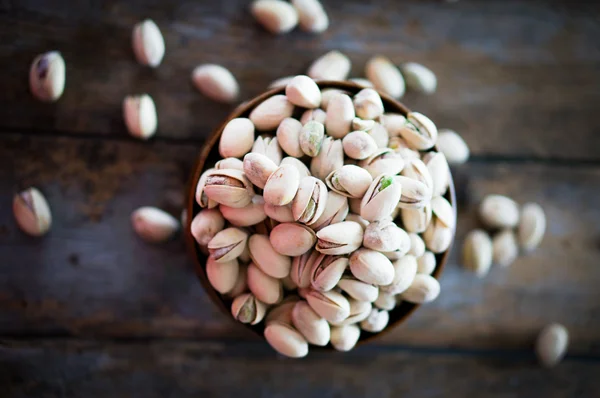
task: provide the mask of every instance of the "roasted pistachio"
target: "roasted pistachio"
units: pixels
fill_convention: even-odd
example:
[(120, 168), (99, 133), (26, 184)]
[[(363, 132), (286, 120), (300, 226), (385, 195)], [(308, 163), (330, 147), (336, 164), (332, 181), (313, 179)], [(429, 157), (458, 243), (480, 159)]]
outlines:
[(265, 214), (272, 219), (276, 221), (284, 223), (287, 222), (293, 222), (294, 220), (291, 208), (291, 204), (286, 205), (282, 206), (275, 206), (265, 202), (264, 208)]
[(342, 195), (353, 198), (363, 198), (373, 179), (367, 171), (360, 167), (353, 165), (344, 165), (343, 167), (330, 173), (326, 179), (327, 186), (335, 192)]
[(251, 201), (254, 195), (254, 191), (251, 183), (241, 171), (232, 169), (226, 170), (214, 170), (206, 176), (204, 188), (204, 193), (209, 198), (220, 204), (226, 205), (226, 206), (239, 208), (247, 206)]
[(367, 158), (377, 151), (377, 144), (373, 138), (366, 131), (353, 131), (344, 137), (342, 141), (344, 152), (348, 157), (359, 160)]
[(297, 106), (305, 108), (318, 108), (321, 102), (321, 92), (317, 84), (310, 77), (303, 75), (297, 75), (286, 86), (285, 92), (288, 101)]
[(279, 145), (287, 154), (298, 158), (304, 156), (304, 154), (300, 146), (299, 138), (302, 127), (302, 123), (296, 119), (292, 118), (285, 118), (278, 127), (276, 134)]
[(242, 208), (237, 208), (220, 205), (219, 208), (224, 218), (230, 223), (235, 226), (240, 227), (252, 226), (261, 222), (267, 217), (264, 210), (264, 201), (262, 196), (258, 195), (254, 195), (250, 204)]
[(286, 118), (291, 117), (295, 106), (289, 101), (285, 95), (274, 95), (258, 105), (252, 110), (249, 117), (258, 131), (267, 131), (276, 129), (281, 122)]
[(193, 218), (191, 225), (191, 232), (198, 244), (206, 247), (213, 237), (224, 228), (224, 219), (220, 211), (216, 209), (203, 209)]
[(296, 195), (292, 203), (292, 211), (294, 220), (307, 225), (310, 225), (316, 222), (323, 212), (326, 206), (328, 193), (325, 184), (321, 181), (314, 177), (304, 177), (301, 181)]
[(426, 251), (422, 256), (417, 259), (418, 268), (417, 269), (417, 273), (431, 275), (435, 269), (437, 264), (436, 258), (434, 254), (430, 251)]
[(422, 114), (415, 112), (411, 112), (407, 115), (407, 119), (405, 124), (399, 131), (400, 136), (405, 139), (407, 143), (412, 149), (421, 150), (426, 150), (431, 148), (435, 145), (437, 138), (437, 129), (434, 123), (429, 118)]
[(448, 227), (435, 216), (433, 216), (431, 221), (422, 236), (427, 248), (434, 253), (441, 253), (447, 250), (451, 246), (453, 234), (453, 229)]
[(354, 324), (349, 325), (341, 326), (331, 328), (331, 343), (334, 348), (339, 351), (348, 351), (352, 349), (356, 344), (360, 336), (360, 330), (358, 326)]
[(231, 157), (227, 157), (216, 162), (214, 168), (218, 170), (229, 169), (236, 169), (242, 171), (243, 171), (243, 161), (237, 158)]
[(424, 160), (430, 173), (432, 180), (432, 196), (434, 197), (444, 195), (448, 189), (450, 178), (450, 171), (448, 163), (443, 153), (439, 152), (428, 152), (424, 158)]
[(360, 247), (363, 239), (363, 230), (359, 223), (349, 221), (345, 221), (339, 223), (330, 225), (317, 232), (318, 242), (317, 240), (316, 250), (324, 254), (335, 255), (341, 255), (351, 253)]
[(372, 303), (364, 301), (360, 301), (352, 299), (349, 299), (350, 309), (350, 313), (348, 317), (340, 322), (335, 322), (331, 325), (340, 326), (354, 324), (358, 323), (362, 321), (368, 317), (371, 312), (373, 305)]
[(308, 352), (308, 344), (305, 338), (295, 329), (291, 325), (275, 321), (273, 321), (265, 327), (264, 334), (265, 338), (270, 345), (279, 353), (288, 357), (294, 358), (298, 358), (306, 356)]
[(277, 137), (260, 136), (256, 138), (256, 139), (252, 147), (251, 153), (256, 153), (261, 154), (266, 156), (273, 161), (276, 165), (280, 165), (283, 156), (282, 154), (282, 150), (279, 144)]
[(521, 214), (521, 219), (518, 228), (518, 238), (520, 246), (525, 250), (528, 251), (535, 249), (540, 243), (544, 235), (546, 227), (546, 219), (545, 214), (541, 206), (535, 203), (528, 203), (523, 206)]
[(274, 250), (281, 254), (293, 257), (302, 255), (311, 249), (316, 242), (317, 239), (314, 231), (305, 225), (297, 223), (283, 223), (276, 226), (271, 232), (269, 238)]
[[(432, 176), (427, 166), (424, 162), (417, 158), (412, 158), (405, 161), (405, 166), (402, 171), (400, 175), (419, 181), (423, 183), (428, 187), (433, 190), (434, 184)], [(438, 194), (433, 196), (439, 196)]]
[(248, 239), (248, 244), (252, 261), (265, 273), (275, 278), (284, 278), (290, 273), (291, 265), (291, 259), (288, 257), (280, 254), (275, 251), (267, 236), (258, 234), (254, 234)]
[(344, 165), (344, 158), (342, 142), (341, 140), (336, 140), (330, 137), (327, 137), (323, 140), (321, 150), (317, 156), (312, 158), (310, 165), (311, 173), (317, 178), (324, 180), (331, 172), (340, 168)]
[(477, 229), (470, 232), (465, 239), (463, 246), (463, 260), (465, 268), (475, 273), (479, 277), (485, 276), (488, 272), (492, 263), (493, 257), (493, 253), (492, 242), (488, 234), (482, 230)]
[(383, 330), (387, 325), (389, 321), (389, 314), (386, 310), (382, 310), (373, 308), (365, 320), (363, 320), (360, 324), (361, 329), (373, 333), (377, 333)]
[(393, 310), (396, 306), (396, 302), (397, 300), (395, 295), (391, 294), (385, 292), (380, 290), (377, 300), (373, 303), (375, 307), (376, 307), (383, 310), (389, 311)]
[(387, 148), (389, 145), (389, 134), (386, 128), (381, 124), (376, 122), (373, 126), (368, 132), (368, 133), (373, 139), (379, 148)]
[(383, 114), (384, 108), (381, 98), (375, 89), (370, 88), (365, 88), (356, 94), (353, 101), (356, 115), (362, 119), (373, 120), (377, 118)]
[(292, 202), (298, 190), (300, 182), (299, 172), (296, 167), (288, 164), (281, 166), (270, 175), (265, 185), (263, 195), (265, 202), (275, 206), (282, 206)]
[(420, 304), (431, 302), (439, 296), (440, 290), (440, 285), (438, 281), (431, 276), (422, 274), (417, 274), (409, 288), (401, 294), (403, 300), (413, 303)]
[(247, 274), (247, 283), (250, 290), (254, 295), (258, 299), (266, 304), (275, 304), (281, 301), (283, 297), (283, 290), (281, 282), (279, 279), (271, 277), (265, 273), (253, 263), (248, 265)]
[(330, 322), (339, 322), (347, 318), (350, 312), (350, 308), (348, 300), (341, 294), (335, 291), (319, 292), (321, 291), (312, 290), (307, 294), (306, 299), (311, 308), (318, 314)]
[(326, 130), (329, 135), (334, 138), (342, 138), (350, 132), (351, 124), (355, 116), (354, 106), (349, 96), (345, 94), (338, 93), (328, 103), (325, 125)]
[(446, 156), (448, 163), (453, 164), (460, 164), (464, 163), (468, 160), (470, 153), (469, 148), (463, 139), (454, 131), (446, 129), (439, 129), (438, 138), (436, 144), (439, 150)]
[(208, 250), (214, 258), (216, 262), (226, 262), (237, 258), (242, 252), (247, 244), (248, 234), (243, 230), (239, 228), (235, 228), (227, 228), (219, 232), (212, 238), (208, 244)]
[(364, 282), (377, 285), (387, 285), (393, 282), (394, 276), (394, 268), (391, 262), (382, 253), (369, 249), (361, 248), (350, 255), (349, 263), (351, 272), (355, 277)]
[(322, 109), (319, 108), (315, 109), (309, 109), (305, 111), (302, 115), (300, 119), (300, 124), (304, 125), (311, 121), (316, 121), (320, 123), (325, 124), (326, 118), (326, 112)]
[(341, 278), (348, 265), (348, 258), (339, 256), (334, 256), (320, 255), (314, 262), (311, 267), (310, 278), (311, 285), (315, 290), (324, 291), (328, 291), (334, 288)]
[(359, 166), (365, 168), (370, 173), (373, 178), (376, 178), (382, 174), (397, 175), (404, 167), (404, 161), (401, 156), (388, 148), (380, 149), (376, 151), (370, 156), (358, 163)]
[(330, 327), (326, 320), (314, 311), (306, 301), (300, 300), (295, 305), (292, 311), (292, 318), (293, 324), (309, 343), (319, 346), (324, 346), (328, 344), (330, 339)]
[(338, 287), (343, 291), (356, 300), (361, 301), (372, 302), (377, 299), (379, 292), (379, 287), (373, 284), (364, 282), (358, 279), (350, 272), (346, 272), (342, 277), (338, 283)]
[(324, 137), (324, 126), (322, 123), (315, 121), (310, 121), (304, 125), (300, 131), (299, 140), (300, 147), (305, 154), (311, 157), (317, 156), (321, 150), (322, 144)]
[[(138, 235), (148, 242), (156, 243), (163, 242), (172, 238), (175, 233), (179, 228), (179, 223), (177, 219), (164, 211), (158, 208), (146, 206), (139, 208), (132, 213), (131, 220), (134, 229)], [(25, 211), (17, 219), (22, 229), (26, 232), (35, 236), (39, 236), (46, 232), (50, 225), (51, 220), (49, 210), (43, 197), (36, 196), (36, 192), (31, 189), (15, 197), (14, 209), (19, 210), (19, 202), (22, 202), (21, 209)], [(35, 216), (35, 220), (30, 219)]]
[(29, 79), (31, 93), (38, 99), (45, 102), (53, 102), (59, 99), (63, 93), (65, 84), (66, 72), (65, 62), (60, 52), (52, 51), (40, 55), (35, 58), (31, 65)]
[(346, 197), (335, 192), (329, 191), (327, 197), (327, 201), (325, 209), (321, 215), (311, 226), (312, 230), (318, 231), (329, 225), (344, 221), (349, 211), (348, 200)]
[(390, 216), (396, 207), (401, 197), (402, 191), (402, 187), (392, 175), (383, 174), (374, 179), (364, 196), (361, 202), (360, 216), (366, 220), (371, 221), (375, 221), (384, 219)]
[(389, 285), (381, 286), (379, 291), (394, 295), (402, 293), (410, 287), (417, 273), (418, 264), (415, 256), (408, 254), (397, 260), (392, 263), (394, 268), (394, 276), (393, 280)]
[(519, 211), (518, 206), (515, 201), (505, 196), (499, 195), (488, 195), (482, 201), (479, 208), (479, 215), (483, 223), (490, 228), (514, 228), (519, 223)]
[(429, 203), (431, 199), (431, 189), (423, 183), (414, 179), (402, 176), (394, 176), (395, 182), (401, 186), (401, 197), (398, 203), (398, 207), (403, 208), (419, 208), (423, 207)]
[(239, 272), (239, 265), (237, 259), (233, 259), (225, 262), (217, 262), (212, 254), (207, 260), (206, 265), (206, 271), (207, 277), (212, 287), (220, 293), (225, 294), (231, 291), (236, 284)]
[(363, 241), (363, 246), (370, 249), (385, 252), (401, 250), (405, 253), (409, 250), (411, 243), (409, 236), (404, 230), (400, 228), (390, 219), (384, 219), (386, 220), (377, 221), (370, 223), (365, 229)]
[(254, 142), (254, 133), (255, 129), (253, 123), (247, 118), (236, 118), (228, 122), (221, 135), (219, 143), (219, 152), (221, 156), (225, 158), (228, 157), (241, 158), (252, 149)]
[(254, 325), (260, 322), (264, 317), (266, 312), (267, 306), (250, 293), (244, 293), (234, 299), (232, 303), (232, 314), (235, 319), (243, 323), (248, 323)]
[(514, 233), (511, 229), (507, 229), (495, 234), (492, 240), (493, 262), (504, 267), (508, 266), (514, 262), (518, 255), (518, 246), (516, 237)]
[(427, 204), (423, 207), (419, 208), (402, 208), (401, 211), (402, 223), (407, 232), (417, 233), (421, 233), (425, 231), (431, 220), (432, 216), (432, 211), (431, 204)]
[[(42, 236), (49, 230), (52, 222), (51, 212), (48, 204), (44, 196), (37, 188), (31, 187), (15, 195), (13, 199), (13, 213), (17, 223), (23, 232), (33, 236)], [(147, 237), (154, 241), (156, 237), (160, 240), (165, 237), (171, 237), (173, 233), (177, 228), (177, 221), (173, 222), (171, 215), (158, 214), (154, 211), (145, 211), (144, 220), (140, 220), (140, 230), (144, 229), (143, 237)], [(150, 228), (154, 231), (145, 231)]]
[(546, 367), (552, 367), (559, 363), (565, 355), (567, 351), (569, 340), (568, 330), (562, 325), (557, 323), (553, 323), (548, 325), (541, 331), (536, 340), (535, 347), (536, 354), (541, 364)]

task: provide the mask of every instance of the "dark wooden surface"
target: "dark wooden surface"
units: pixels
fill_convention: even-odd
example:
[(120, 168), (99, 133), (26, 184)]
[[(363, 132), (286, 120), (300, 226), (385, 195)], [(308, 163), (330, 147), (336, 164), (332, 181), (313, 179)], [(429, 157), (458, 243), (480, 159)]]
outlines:
[[(594, 396), (600, 387), (600, 124), (597, 110), (600, 103), (600, 7), (589, 2), (423, 1), (395, 2), (325, 1), (333, 25), (322, 37), (295, 32), (283, 37), (271, 37), (254, 24), (243, 2), (128, 1), (78, 2), (0, 1), (0, 150), (0, 369), (1, 397), (108, 396), (120, 397), (209, 396), (465, 396)], [(210, 102), (195, 92), (189, 81), (190, 70), (201, 61), (227, 65), (240, 80), (244, 99), (257, 94), (275, 77), (303, 72), (313, 58), (334, 47), (347, 53), (353, 61), (353, 76), (360, 76), (365, 60), (380, 52), (399, 62), (411, 60), (428, 64), (439, 77), (439, 92), (430, 97), (409, 94), (403, 99), (410, 107), (432, 115), (439, 126), (458, 129), (472, 148), (473, 160), (454, 171), (460, 205), (457, 244), (442, 279), (442, 295), (385, 338), (349, 354), (312, 353), (303, 361), (284, 360), (217, 310), (199, 286), (180, 238), (165, 245), (147, 245), (130, 230), (129, 212), (142, 205), (157, 205), (178, 216), (182, 207), (186, 180), (204, 139), (232, 108)], [(473, 213), (478, 199), (489, 193), (508, 194), (520, 202), (537, 201), (546, 209), (549, 229), (540, 249), (506, 269), (495, 268), (481, 281), (459, 267), (460, 240), (476, 223)], [(38, 52), (58, 48), (68, 62), (65, 96), (53, 106), (33, 101), (27, 89), (28, 64)], [(48, 197), (55, 218), (51, 232), (41, 240), (20, 233), (10, 212), (13, 192), (28, 185), (38, 186)], [(122, 125), (120, 104), (124, 94), (148, 91), (157, 101), (160, 128), (156, 138), (147, 143), (131, 140)], [(152, 72), (133, 62), (129, 38), (131, 26), (145, 16), (157, 20), (166, 38), (167, 51), (163, 66)], [(554, 370), (541, 370), (533, 359), (531, 347), (538, 330), (552, 320), (564, 323), (572, 334), (568, 358)]]

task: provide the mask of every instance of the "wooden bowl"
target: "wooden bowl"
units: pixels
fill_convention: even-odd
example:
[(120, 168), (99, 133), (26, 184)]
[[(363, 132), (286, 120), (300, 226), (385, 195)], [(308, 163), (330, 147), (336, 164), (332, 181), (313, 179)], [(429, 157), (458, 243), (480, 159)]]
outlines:
[[(205, 290), (213, 302), (231, 319), (238, 325), (242, 325), (256, 334), (263, 338), (264, 322), (253, 326), (236, 322), (231, 315), (231, 299), (224, 298), (212, 288), (206, 274), (205, 266), (207, 257), (201, 250), (191, 233), (191, 222), (201, 209), (195, 199), (196, 185), (207, 164), (212, 166), (220, 157), (218, 150), (218, 142), (222, 132), (227, 123), (234, 118), (247, 117), (255, 107), (273, 95), (285, 93), (285, 87), (272, 89), (237, 107), (223, 123), (219, 128), (215, 130), (203, 147), (195, 164), (187, 190), (187, 221), (185, 227), (185, 237), (189, 251), (194, 262), (196, 273)], [(389, 313), (390, 317), (388, 325), (383, 331), (375, 334), (362, 331), (360, 339), (357, 345), (379, 338), (388, 333), (407, 319), (420, 305), (403, 302)], [(342, 89), (354, 94), (363, 88), (353, 83), (337, 81), (321, 81), (317, 83), (321, 89), (330, 88)], [(406, 106), (386, 95), (380, 93), (386, 112), (402, 114), (406, 116), (409, 110)], [(437, 264), (436, 268), (432, 274), (435, 278), (439, 277), (447, 261), (452, 243), (446, 252), (436, 255)], [(455, 190), (452, 177), (450, 177), (449, 189), (445, 196), (452, 206), (456, 217), (456, 205)]]

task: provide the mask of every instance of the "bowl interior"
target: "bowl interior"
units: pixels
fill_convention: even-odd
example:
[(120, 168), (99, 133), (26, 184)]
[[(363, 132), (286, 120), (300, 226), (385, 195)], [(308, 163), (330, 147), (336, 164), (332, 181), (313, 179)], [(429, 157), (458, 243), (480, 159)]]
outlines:
[[(223, 123), (220, 127), (213, 132), (201, 150), (193, 170), (187, 189), (187, 223), (185, 227), (185, 239), (195, 266), (196, 273), (205, 290), (215, 304), (235, 322), (258, 334), (262, 339), (264, 326), (262, 322), (254, 326), (239, 323), (233, 319), (230, 312), (231, 300), (222, 296), (212, 288), (206, 274), (205, 266), (207, 257), (193, 237), (190, 230), (191, 220), (202, 210), (195, 200), (195, 192), (197, 183), (203, 171), (212, 166), (221, 158), (218, 152), (218, 142), (225, 125), (232, 119), (240, 117), (248, 117), (251, 111), (259, 104), (271, 96), (278, 94), (284, 94), (285, 88), (281, 87), (272, 89), (237, 107)], [(389, 324), (382, 332), (374, 334), (362, 331), (358, 344), (364, 343), (372, 339), (381, 337), (406, 320), (420, 305), (403, 302), (390, 312)], [(353, 83), (336, 81), (322, 81), (317, 83), (321, 89), (330, 88), (344, 89), (354, 95), (363, 88)], [(409, 111), (404, 105), (388, 96), (380, 93), (387, 113), (399, 113), (406, 116)], [(437, 264), (432, 276), (438, 279), (447, 261), (452, 244), (446, 252), (436, 255)], [(445, 197), (450, 202), (456, 215), (456, 208), (455, 189), (451, 175), (450, 177), (450, 185)], [(300, 113), (304, 110), (296, 109)]]

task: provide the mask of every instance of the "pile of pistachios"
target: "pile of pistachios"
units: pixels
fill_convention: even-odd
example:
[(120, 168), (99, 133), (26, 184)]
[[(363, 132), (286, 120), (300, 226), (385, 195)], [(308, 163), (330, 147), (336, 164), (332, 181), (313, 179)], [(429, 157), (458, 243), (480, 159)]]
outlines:
[(355, 346), (362, 332), (379, 333), (387, 326), (390, 312), (402, 301), (421, 304), (436, 299), (440, 291), (440, 284), (431, 274), (436, 268), (436, 254), (447, 250), (453, 238), (455, 211), (445, 197), (451, 177), (445, 155), (433, 150), (438, 135), (436, 125), (426, 116), (416, 112), (406, 115), (386, 113), (381, 97), (374, 89), (364, 88), (355, 95), (336, 88), (321, 89), (310, 77), (299, 75), (290, 80), (283, 94), (274, 95), (257, 105), (248, 116), (230, 120), (223, 129), (219, 144), (221, 159), (202, 173), (197, 184), (196, 201), (202, 209), (192, 220), (191, 231), (201, 249), (208, 254), (205, 273), (214, 289), (231, 301), (231, 313), (238, 321), (253, 325), (265, 321), (264, 336), (274, 349), (290, 358), (307, 355), (309, 344), (324, 346), (330, 343), (337, 350), (346, 351)]

